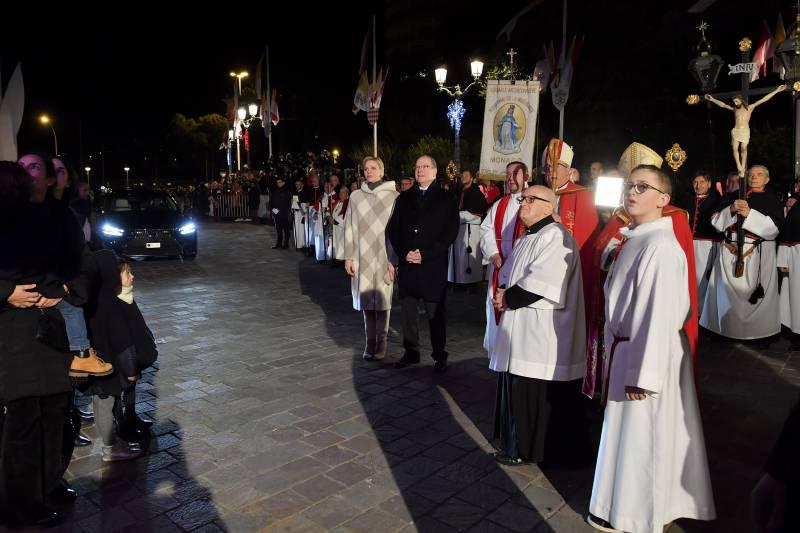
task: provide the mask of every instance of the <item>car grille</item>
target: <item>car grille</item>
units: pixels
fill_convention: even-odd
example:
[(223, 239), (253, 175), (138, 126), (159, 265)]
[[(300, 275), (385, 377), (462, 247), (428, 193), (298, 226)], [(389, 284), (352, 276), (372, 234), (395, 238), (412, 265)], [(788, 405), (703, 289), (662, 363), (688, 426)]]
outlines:
[(134, 229), (129, 232), (130, 238), (134, 239), (141, 238), (149, 238), (154, 239), (170, 237), (174, 236), (175, 230), (163, 229)]

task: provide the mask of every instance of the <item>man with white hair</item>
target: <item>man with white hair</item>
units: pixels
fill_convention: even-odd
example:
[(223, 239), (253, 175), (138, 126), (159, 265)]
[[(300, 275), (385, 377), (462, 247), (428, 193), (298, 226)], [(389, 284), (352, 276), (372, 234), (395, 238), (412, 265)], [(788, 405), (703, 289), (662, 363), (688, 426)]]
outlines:
[(500, 437), (501, 449), (495, 457), (501, 464), (516, 465), (544, 460), (546, 445), (550, 456), (552, 451), (578, 446), (581, 439), (563, 434), (553, 436), (569, 445), (552, 446), (555, 440), (547, 436), (549, 422), (570, 421), (563, 426), (580, 430), (581, 409), (578, 382), (583, 375), (585, 347), (584, 301), (578, 245), (567, 230), (553, 219), (556, 197), (552, 190), (540, 185), (525, 188), (519, 198), (519, 218), (527, 230), (514, 246), (507, 287), (498, 288), (493, 299), (494, 308), (503, 312), (490, 358), (490, 368), (499, 373), (495, 422), (495, 437)]
[[(738, 199), (734, 196), (726, 196), (717, 213), (712, 216), (711, 223), (719, 231), (724, 233), (724, 240), (715, 260), (706, 295), (700, 325), (718, 334), (735, 339), (759, 339), (772, 336), (780, 332), (777, 262), (775, 241), (784, 222), (783, 206), (775, 192), (765, 188), (770, 179), (768, 169), (762, 165), (754, 165), (748, 170), (746, 199)], [(738, 273), (736, 267), (738, 250), (737, 217), (743, 217), (743, 232), (742, 255), (745, 270)]]

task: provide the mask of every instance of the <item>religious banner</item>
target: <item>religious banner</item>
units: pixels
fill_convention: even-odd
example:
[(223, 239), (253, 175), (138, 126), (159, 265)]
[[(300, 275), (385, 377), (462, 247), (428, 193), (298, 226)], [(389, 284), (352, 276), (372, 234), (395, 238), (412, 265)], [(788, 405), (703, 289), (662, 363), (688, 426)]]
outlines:
[(536, 124), (541, 86), (540, 81), (519, 81), (515, 83), (505, 80), (488, 80), (487, 83), (480, 165), (480, 178), (501, 181), (506, 179), (505, 166), (512, 161), (521, 161), (532, 169)]

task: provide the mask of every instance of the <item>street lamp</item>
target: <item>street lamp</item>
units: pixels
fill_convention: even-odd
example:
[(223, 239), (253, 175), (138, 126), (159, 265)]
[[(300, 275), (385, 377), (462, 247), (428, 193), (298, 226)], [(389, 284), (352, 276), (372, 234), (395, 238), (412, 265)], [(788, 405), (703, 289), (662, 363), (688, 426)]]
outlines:
[(131, 170), (130, 167), (126, 166), (123, 170), (125, 171), (126, 175), (126, 188), (128, 189), (130, 188), (129, 183), (129, 171)]
[(443, 66), (435, 69), (434, 73), (439, 92), (444, 92), (452, 98), (452, 102), (448, 106), (447, 116), (451, 126), (454, 130), (454, 161), (459, 168), (460, 166), (460, 131), (465, 109), (462, 98), (473, 86), (480, 84), (480, 78), (482, 74), (484, 65), (482, 61), (478, 60), (473, 60), (470, 64), (473, 81), (466, 88), (462, 90), (459, 84), (449, 87), (445, 86), (447, 75), (447, 69)]
[(91, 170), (92, 170), (90, 166), (86, 166), (84, 169), (86, 173), (87, 179), (87, 183), (90, 187), (90, 174)]
[[(249, 128), (258, 116), (259, 109), (257, 104), (252, 103), (246, 108), (243, 106), (237, 110), (237, 115), (241, 123), (244, 130), (249, 130)], [(249, 142), (246, 144), (247, 160), (248, 167), (251, 167), (250, 153)], [(238, 137), (237, 140), (237, 157), (239, 154), (239, 150)]]
[(780, 61), (785, 70), (784, 79), (792, 84), (793, 92), (794, 116), (794, 181), (800, 179), (800, 1), (798, 1), (796, 19), (794, 25), (790, 27), (787, 36), (775, 51), (775, 55)]
[(340, 153), (338, 149), (334, 148), (332, 151), (333, 159), (333, 163), (336, 164), (337, 162), (338, 156), (339, 158)]
[(54, 138), (54, 155), (57, 156), (59, 155), (58, 148), (57, 136), (52, 124), (50, 117), (46, 114), (42, 114), (39, 118), (41, 124), (49, 126), (53, 134)]
[(230, 72), (230, 76), (237, 79), (238, 81), (238, 94), (241, 95), (241, 80), (249, 76), (249, 73), (246, 71), (242, 71), (238, 73), (234, 72)]
[[(242, 79), (248, 77), (249, 73), (245, 71), (236, 72), (232, 71), (229, 74), (231, 78), (234, 78), (234, 106), (238, 106), (238, 98), (241, 94), (242, 84)], [(236, 134), (237, 154), (237, 171), (241, 169), (240, 154), (240, 143), (239, 136)], [(233, 110), (238, 113), (240, 120), (243, 118), (238, 110)], [(236, 125), (236, 121), (234, 119), (234, 129)]]

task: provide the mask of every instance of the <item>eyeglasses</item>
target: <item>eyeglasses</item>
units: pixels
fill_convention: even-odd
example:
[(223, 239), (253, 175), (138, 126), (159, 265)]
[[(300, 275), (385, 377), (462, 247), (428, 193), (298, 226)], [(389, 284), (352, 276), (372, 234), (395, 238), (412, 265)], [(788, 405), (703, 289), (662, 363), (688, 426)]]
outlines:
[(632, 188), (636, 194), (641, 194), (645, 193), (648, 189), (652, 189), (662, 194), (669, 194), (645, 182), (639, 182), (635, 183), (629, 182), (624, 182), (623, 185), (623, 192), (628, 193)]
[(528, 204), (532, 204), (537, 200), (539, 200), (545, 202), (550, 203), (549, 201), (540, 197), (533, 195), (527, 196), (521, 195), (521, 196), (517, 198), (517, 201), (520, 205), (524, 202)]
[(419, 166), (415, 166), (415, 170), (422, 170), (429, 169), (433, 168), (432, 165), (421, 165)]

